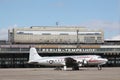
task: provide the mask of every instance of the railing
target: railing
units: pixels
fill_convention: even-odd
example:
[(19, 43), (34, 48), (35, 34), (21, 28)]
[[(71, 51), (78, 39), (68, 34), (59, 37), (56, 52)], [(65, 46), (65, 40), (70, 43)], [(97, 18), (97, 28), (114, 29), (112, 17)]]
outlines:
[[(120, 51), (38, 51), (38, 53), (76, 53), (74, 54), (83, 53), (104, 53), (102, 54), (106, 53), (108, 54), (111, 53), (120, 53)], [(14, 51), (10, 51), (0, 50), (0, 53), (17, 53), (15, 54), (22, 53), (29, 53), (29, 51), (20, 51), (22, 50)]]

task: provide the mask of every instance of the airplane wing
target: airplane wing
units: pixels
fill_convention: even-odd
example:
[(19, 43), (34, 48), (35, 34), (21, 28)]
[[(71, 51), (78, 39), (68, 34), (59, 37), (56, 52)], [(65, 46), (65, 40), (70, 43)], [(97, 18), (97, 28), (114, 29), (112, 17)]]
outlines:
[(70, 57), (66, 57), (68, 58), (65, 58), (65, 63), (67, 67), (72, 67), (73, 65), (77, 65), (78, 64), (76, 60)]
[(65, 58), (65, 60), (66, 66), (71, 67), (76, 66), (80, 66), (78, 67), (82, 66), (87, 65), (87, 61), (84, 59), (75, 59), (71, 57), (69, 57)]

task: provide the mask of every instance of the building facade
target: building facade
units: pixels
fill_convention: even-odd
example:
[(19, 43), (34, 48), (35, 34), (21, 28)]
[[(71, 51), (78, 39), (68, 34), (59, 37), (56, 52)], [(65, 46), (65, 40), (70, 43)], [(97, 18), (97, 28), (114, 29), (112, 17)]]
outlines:
[(44, 57), (45, 56), (59, 56), (78, 55), (100, 55), (100, 56), (108, 59), (108, 63), (103, 66), (112, 67), (120, 67), (120, 40), (116, 41), (110, 40), (104, 40), (104, 34), (102, 30), (90, 30), (86, 28), (82, 27), (31, 27), (29, 28), (14, 28), (9, 30), (9, 32), (8, 37), (9, 37), (8, 41), (0, 41), (0, 68), (21, 68), (38, 67), (42, 67), (39, 65), (32, 65), (27, 63), (27, 62), (29, 58), (29, 50), (31, 46), (34, 46), (37, 50), (39, 54), (40, 55)]
[(102, 30), (90, 30), (84, 27), (67, 27), (63, 26), (59, 27), (41, 26), (36, 27), (34, 26), (35, 27), (25, 28), (14, 28), (10, 30), (9, 31), (9, 38), (8, 38), (10, 42), (15, 43), (103, 43), (104, 41), (104, 34)]
[(100, 45), (96, 44), (92, 45), (88, 45), (84, 44), (77, 46), (79, 45), (68, 44), (70, 45), (66, 44), (46, 44), (48, 45), (44, 44), (30, 45), (26, 44), (28, 45), (23, 44), (25, 45), (17, 44), (13, 44), (11, 45), (0, 45), (0, 67), (4, 67), (8, 68), (10, 67), (14, 68), (19, 67), (25, 68), (30, 67), (42, 67), (38, 65), (33, 65), (27, 64), (27, 62), (29, 58), (29, 52), (30, 46), (33, 46), (38, 49), (37, 50), (39, 54), (40, 55), (44, 57), (45, 56), (60, 56), (77, 55), (99, 55), (103, 57), (108, 59), (108, 61), (106, 65), (103, 66), (110, 66), (108, 67), (113, 66), (115, 67), (120, 66), (120, 44), (118, 45), (103, 45), (105, 44)]

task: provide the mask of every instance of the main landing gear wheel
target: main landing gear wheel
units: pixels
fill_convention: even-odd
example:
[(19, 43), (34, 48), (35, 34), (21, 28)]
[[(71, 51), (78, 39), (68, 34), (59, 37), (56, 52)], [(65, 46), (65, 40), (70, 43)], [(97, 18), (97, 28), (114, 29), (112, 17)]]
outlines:
[(73, 65), (72, 70), (79, 70), (79, 66), (74, 66)]
[(74, 63), (73, 67), (72, 65), (72, 70), (79, 70), (79, 64), (78, 63)]
[(53, 70), (62, 70), (62, 68), (61, 67), (57, 67)]

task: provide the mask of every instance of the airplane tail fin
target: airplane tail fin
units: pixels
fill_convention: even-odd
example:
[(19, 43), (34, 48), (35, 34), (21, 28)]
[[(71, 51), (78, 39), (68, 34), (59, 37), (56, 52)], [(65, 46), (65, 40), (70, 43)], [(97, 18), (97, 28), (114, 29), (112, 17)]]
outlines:
[(36, 48), (32, 47), (30, 49), (29, 55), (29, 59), (28, 63), (35, 62), (37, 60), (43, 58), (40, 56), (39, 55), (37, 52)]

